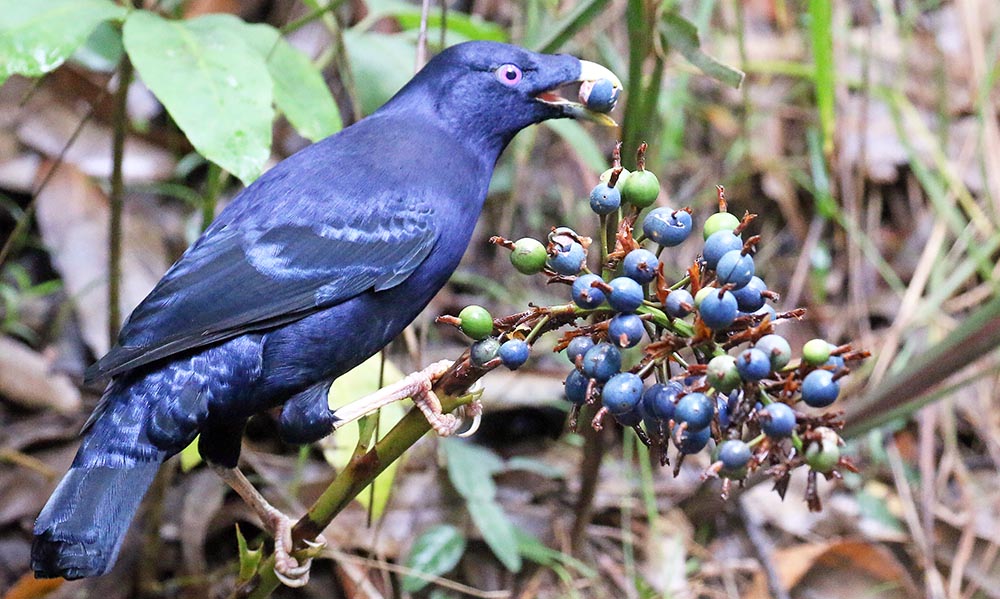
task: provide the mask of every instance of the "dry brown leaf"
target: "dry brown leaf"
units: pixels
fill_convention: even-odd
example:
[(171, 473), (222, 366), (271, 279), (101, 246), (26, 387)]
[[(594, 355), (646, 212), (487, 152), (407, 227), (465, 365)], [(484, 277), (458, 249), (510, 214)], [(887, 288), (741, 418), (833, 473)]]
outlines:
[(38, 409), (49, 408), (65, 413), (75, 413), (81, 408), (81, 397), (79, 391), (66, 375), (52, 372), (50, 361), (26, 345), (10, 337), (0, 336), (0, 394), (13, 402), (26, 407)]
[[(885, 546), (856, 540), (843, 540), (821, 543), (802, 544), (777, 550), (774, 555), (774, 563), (783, 587), (790, 590), (802, 583), (816, 566), (820, 566), (824, 577), (839, 578), (843, 585), (836, 596), (847, 597), (858, 596), (859, 589), (870, 588), (873, 584), (892, 583), (895, 588), (908, 593), (900, 596), (917, 596), (917, 590), (907, 571)], [(850, 588), (853, 584), (861, 585), (858, 589)]]
[[(103, 355), (108, 349), (108, 230), (109, 210), (108, 199), (98, 186), (80, 170), (69, 164), (62, 164), (37, 197), (37, 217), (43, 240), (74, 304), (83, 339), (96, 355)], [(123, 240), (121, 314), (128, 314), (148, 293), (166, 270), (166, 248), (158, 228), (135, 212), (125, 214)]]
[[(48, 92), (42, 91), (35, 94), (22, 112), (22, 119), (17, 129), (19, 140), (53, 160), (59, 156), (81, 121), (81, 115), (61, 105)], [(92, 121), (85, 124), (79, 136), (66, 152), (64, 160), (90, 176), (109, 177), (112, 170), (112, 135), (110, 129)], [(126, 182), (145, 182), (170, 178), (176, 161), (169, 152), (144, 141), (131, 137), (126, 140), (123, 173)]]
[(3, 599), (40, 599), (47, 596), (57, 589), (61, 587), (65, 580), (60, 578), (52, 579), (36, 579), (31, 573), (26, 573), (11, 587), (3, 597)]

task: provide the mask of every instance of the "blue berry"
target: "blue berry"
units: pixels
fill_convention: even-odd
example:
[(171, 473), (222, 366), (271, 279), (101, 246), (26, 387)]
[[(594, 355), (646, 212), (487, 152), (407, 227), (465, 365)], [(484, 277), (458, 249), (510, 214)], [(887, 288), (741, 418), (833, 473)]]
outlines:
[(730, 439), (725, 441), (720, 445), (718, 453), (718, 459), (722, 462), (724, 470), (733, 471), (737, 471), (743, 469), (749, 462), (752, 456), (750, 447), (746, 443), (741, 440)]
[[(824, 364), (824, 366), (829, 367), (833, 367), (833, 373), (845, 367), (845, 362), (843, 358), (839, 355), (835, 355), (831, 354), (830, 356)], [(831, 352), (839, 347), (834, 344), (829, 344)]]
[(575, 364), (577, 356), (583, 356), (588, 350), (594, 346), (593, 340), (588, 335), (581, 335), (573, 338), (567, 346), (567, 356), (571, 363)]
[(716, 267), (717, 274), (717, 278), (720, 284), (732, 284), (734, 289), (738, 289), (747, 285), (754, 275), (755, 271), (754, 259), (749, 254), (744, 255), (741, 250), (731, 250), (721, 257)]
[(610, 80), (602, 78), (592, 82), (585, 82), (581, 87), (579, 93), (579, 98), (588, 110), (604, 113), (610, 112), (616, 104), (621, 92), (621, 88), (614, 85)]
[(549, 268), (561, 275), (568, 276), (576, 275), (583, 267), (586, 257), (586, 251), (581, 244), (574, 241), (567, 244), (562, 244), (556, 243), (554, 251), (549, 257), (547, 261)]
[(662, 207), (651, 210), (646, 216), (643, 222), (642, 229), (643, 233), (646, 237), (659, 245), (667, 247), (674, 247), (685, 241), (689, 236), (693, 228), (691, 215), (687, 211), (674, 209), (666, 207)]
[(738, 314), (738, 308), (736, 300), (732, 293), (727, 290), (720, 293), (714, 290), (703, 298), (699, 307), (699, 312), (705, 325), (712, 329), (722, 329), (729, 326), (736, 318)]
[(587, 309), (594, 309), (601, 305), (605, 300), (605, 294), (601, 289), (591, 286), (595, 282), (603, 282), (602, 278), (595, 274), (584, 274), (577, 277), (572, 286), (571, 294), (574, 301), (580, 308)]
[(774, 307), (769, 304), (764, 303), (766, 304), (752, 313), (753, 315), (757, 315), (762, 317), (765, 315), (769, 315), (771, 323), (776, 319), (776, 311)]
[(621, 355), (618, 349), (612, 345), (607, 343), (599, 343), (586, 352), (583, 359), (583, 373), (589, 378), (593, 378), (600, 382), (605, 382), (621, 370)]
[(683, 430), (679, 430), (675, 427), (673, 433), (674, 442), (681, 454), (692, 454), (697, 453), (705, 448), (711, 436), (711, 429), (707, 427), (700, 430), (694, 430), (687, 428)]
[(839, 383), (833, 379), (833, 373), (827, 370), (814, 370), (807, 375), (803, 380), (801, 390), (802, 400), (811, 407), (820, 408), (830, 406), (837, 398), (840, 390)]
[(767, 355), (761, 350), (754, 348), (749, 348), (740, 353), (736, 360), (736, 367), (742, 379), (749, 382), (755, 382), (765, 378), (771, 373), (771, 362)]
[(796, 417), (792, 408), (786, 404), (782, 403), (772, 403), (758, 412), (758, 420), (762, 431), (768, 436), (774, 438), (782, 438), (789, 437), (795, 429), (796, 425)]
[(703, 252), (703, 257), (709, 269), (715, 270), (721, 257), (728, 252), (734, 250), (742, 250), (743, 243), (740, 237), (729, 230), (722, 230), (714, 233), (705, 241)]
[(717, 397), (717, 404), (716, 411), (718, 418), (720, 427), (725, 428), (730, 425), (730, 421), (731, 413), (729, 409), (729, 402), (726, 396), (721, 395)]
[(624, 259), (623, 264), (623, 271), (626, 276), (644, 284), (653, 280), (656, 276), (657, 269), (659, 265), (659, 261), (653, 253), (643, 248), (639, 248), (628, 253)]
[(667, 296), (664, 303), (664, 308), (667, 314), (675, 318), (684, 318), (693, 311), (695, 301), (690, 292), (684, 289), (678, 289), (670, 292)]
[(566, 399), (572, 403), (577, 405), (581, 405), (585, 403), (589, 380), (584, 374), (574, 368), (567, 377), (564, 384), (564, 390)]
[(656, 418), (666, 421), (674, 418), (677, 396), (683, 389), (681, 385), (672, 381), (665, 384), (661, 383), (657, 383), (648, 388), (643, 394), (643, 402), (646, 412)]
[(487, 363), (496, 358), (500, 348), (500, 343), (495, 337), (487, 337), (483, 339), (475, 342), (471, 345), (470, 356), (470, 361), (477, 366), (483, 366)]
[(621, 194), (618, 188), (610, 187), (604, 183), (600, 183), (594, 187), (590, 194), (589, 200), (592, 211), (600, 215), (606, 215), (618, 210), (621, 204)]
[(736, 366), (736, 359), (728, 355), (720, 355), (712, 358), (707, 365), (706, 380), (713, 388), (724, 393), (728, 393), (738, 387), (742, 382), (741, 376)]
[(786, 339), (776, 334), (770, 334), (762, 337), (756, 342), (755, 347), (768, 356), (771, 364), (772, 371), (778, 371), (785, 367), (789, 362), (792, 354), (790, 345)]
[(747, 284), (734, 290), (733, 293), (737, 300), (738, 307), (741, 312), (747, 313), (751, 313), (762, 308), (765, 304), (765, 297), (761, 294), (768, 289), (763, 280), (756, 276), (752, 276)]
[(608, 302), (613, 309), (618, 312), (632, 312), (638, 308), (642, 303), (644, 299), (644, 292), (641, 285), (633, 279), (626, 277), (617, 277), (609, 282), (611, 290), (608, 296)]
[(527, 343), (519, 339), (510, 339), (502, 344), (499, 349), (499, 355), (504, 366), (511, 370), (515, 370), (524, 364), (527, 360), (530, 353), (530, 349)]
[(643, 421), (643, 413), (641, 407), (641, 403), (639, 403), (631, 410), (617, 414), (613, 414), (613, 416), (620, 425), (629, 427), (637, 425)]
[(643, 392), (642, 380), (638, 375), (628, 372), (621, 372), (610, 378), (604, 385), (602, 393), (602, 405), (607, 408), (610, 413), (617, 415), (635, 410)]
[(676, 406), (674, 417), (676, 421), (682, 422), (686, 422), (689, 429), (696, 430), (700, 430), (708, 427), (714, 414), (715, 403), (709, 397), (702, 393), (695, 392), (686, 395), (679, 400)]
[(638, 316), (634, 314), (618, 314), (609, 321), (608, 328), (608, 336), (610, 341), (617, 346), (625, 348), (635, 346), (640, 342), (645, 331), (642, 319)]

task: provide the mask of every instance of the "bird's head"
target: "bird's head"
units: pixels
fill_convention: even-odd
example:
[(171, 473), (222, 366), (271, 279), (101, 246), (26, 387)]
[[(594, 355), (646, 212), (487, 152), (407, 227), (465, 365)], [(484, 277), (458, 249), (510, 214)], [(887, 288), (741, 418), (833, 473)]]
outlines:
[(559, 89), (583, 82), (607, 79), (619, 90), (623, 87), (617, 77), (605, 67), (567, 55), (540, 54), (507, 44), (481, 41), (463, 43), (448, 48), (435, 57), (387, 104), (385, 108), (419, 111), (431, 110), (448, 127), (465, 138), (498, 145), (499, 151), (523, 128), (548, 119), (569, 117), (614, 126), (614, 121), (605, 114), (587, 109), (584, 105), (559, 95)]

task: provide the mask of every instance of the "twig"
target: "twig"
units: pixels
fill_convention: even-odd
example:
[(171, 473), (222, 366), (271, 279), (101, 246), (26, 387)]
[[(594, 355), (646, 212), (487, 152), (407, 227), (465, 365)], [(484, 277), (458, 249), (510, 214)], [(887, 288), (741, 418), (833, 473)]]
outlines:
[(421, 15), (418, 38), (416, 48), (416, 56), (414, 72), (418, 72), (426, 63), (427, 49), (427, 32), (428, 18), (430, 7), (430, 0), (422, 0)]
[[(304, 541), (315, 539), (350, 502), (386, 468), (402, 455), (430, 430), (429, 423), (419, 410), (414, 408), (366, 453), (354, 457), (304, 515), (294, 526), (292, 532), (293, 544), (298, 556), (315, 556), (321, 552), (309, 549)], [(482, 368), (471, 365), (467, 351), (433, 387), (442, 402), (442, 411), (450, 412), (473, 401), (467, 390), (492, 368)], [(262, 599), (269, 596), (281, 584), (274, 573), (275, 557), (271, 555), (259, 563), (253, 577), (233, 590), (230, 597), (234, 599)]]
[(330, 548), (323, 549), (323, 556), (328, 557), (338, 562), (348, 562), (394, 573), (411, 576), (428, 581), (438, 586), (480, 599), (505, 599), (511, 596), (511, 592), (506, 590), (494, 591), (485, 591), (443, 578), (425, 573), (411, 568), (360, 556)]
[(111, 347), (115, 344), (122, 319), (120, 302), (121, 296), (122, 224), (122, 215), (124, 199), (123, 169), (124, 149), (128, 121), (127, 108), (128, 89), (132, 78), (133, 68), (129, 58), (123, 55), (118, 76), (118, 87), (115, 94), (115, 103), (113, 145), (113, 168), (111, 177), (109, 235), (108, 292), (108, 333)]

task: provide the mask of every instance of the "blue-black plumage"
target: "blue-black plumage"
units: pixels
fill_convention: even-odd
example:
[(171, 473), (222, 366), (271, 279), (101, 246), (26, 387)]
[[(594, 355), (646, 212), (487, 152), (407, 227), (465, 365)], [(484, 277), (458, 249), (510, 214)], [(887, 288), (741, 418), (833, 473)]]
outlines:
[(91, 378), (113, 378), (87, 427), (75, 461), (36, 520), (31, 564), (37, 576), (76, 578), (103, 574), (112, 567), (130, 523), (160, 464), (201, 434), (199, 448), (206, 460), (227, 467), (236, 466), (244, 424), (251, 415), (284, 403), (279, 430), (287, 441), (307, 444), (329, 433), (338, 417), (327, 408), (326, 391), (334, 379), (377, 352), (415, 318), (447, 280), (463, 255), (482, 207), (496, 160), (514, 135), (523, 128), (547, 119), (565, 117), (607, 119), (548, 92), (574, 80), (614, 77), (604, 68), (564, 55), (541, 55), (504, 44), (470, 41), (440, 53), (375, 114), (285, 159), (238, 195), (174, 265), (125, 323), (116, 346), (87, 372)]

